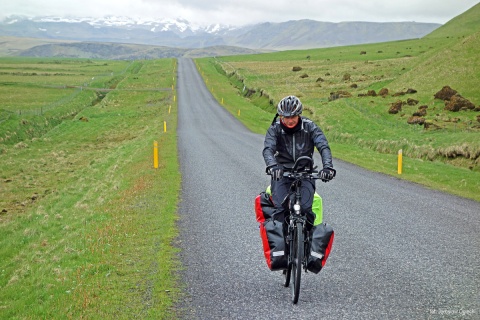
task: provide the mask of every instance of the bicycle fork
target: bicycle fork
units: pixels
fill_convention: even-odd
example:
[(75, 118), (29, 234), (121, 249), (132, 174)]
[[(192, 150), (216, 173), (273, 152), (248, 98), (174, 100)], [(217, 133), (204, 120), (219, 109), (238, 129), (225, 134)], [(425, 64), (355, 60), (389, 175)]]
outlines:
[[(293, 237), (295, 233), (295, 228), (297, 228), (297, 223), (301, 221), (302, 230), (297, 230), (297, 232), (301, 232), (304, 234), (303, 241), (304, 242), (303, 249), (303, 254), (302, 261), (298, 261), (303, 265), (305, 272), (307, 271), (307, 258), (310, 252), (309, 251), (309, 233), (305, 230), (306, 221), (306, 217), (302, 215), (300, 201), (301, 197), (299, 189), (297, 189), (296, 194), (296, 200), (292, 207), (290, 207), (291, 212), (287, 231), (286, 244), (289, 250), (288, 259), (288, 265), (292, 265), (293, 261), (292, 253), (294, 252), (294, 244)], [(293, 217), (291, 216), (293, 212)]]
[[(291, 221), (288, 228), (289, 228), (286, 239), (286, 246), (288, 249), (288, 265), (291, 265), (293, 262), (293, 258), (292, 254), (294, 251), (294, 243), (293, 239), (295, 224), (293, 221)], [(304, 244), (303, 257), (301, 262), (303, 266), (304, 271), (307, 272), (307, 264), (311, 249), (310, 234), (307, 230), (303, 230), (304, 234), (304, 238), (303, 240)]]
[(308, 257), (310, 253), (310, 247), (309, 232), (304, 229), (305, 227), (306, 220), (299, 217), (300, 218), (292, 219), (291, 218), (288, 228), (286, 239), (286, 246), (288, 249), (288, 265), (291, 265), (293, 262), (293, 257), (292, 253), (294, 252), (294, 241), (293, 237), (295, 233), (295, 230), (298, 220), (302, 220), (302, 230), (297, 230), (297, 232), (301, 232), (304, 234), (303, 241), (304, 242), (303, 249), (304, 247), (302, 261), (299, 262), (304, 266), (305, 273), (307, 270), (307, 263)]

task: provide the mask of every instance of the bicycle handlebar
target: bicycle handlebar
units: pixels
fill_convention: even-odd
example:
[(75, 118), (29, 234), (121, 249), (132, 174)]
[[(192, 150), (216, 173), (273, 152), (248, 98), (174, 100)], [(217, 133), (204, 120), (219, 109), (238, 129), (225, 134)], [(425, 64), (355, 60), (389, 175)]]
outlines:
[[(300, 156), (296, 161), (293, 167), (287, 171), (283, 172), (283, 177), (286, 177), (294, 179), (302, 178), (321, 179), (319, 176), (319, 171), (314, 170), (318, 167), (312, 168), (313, 163), (313, 159), (307, 156)], [(299, 172), (299, 166), (302, 165), (302, 167)]]
[(306, 161), (307, 163), (308, 164), (302, 167), (304, 168), (308, 167), (306, 166), (312, 167), (313, 163), (313, 159), (307, 156), (301, 156), (296, 160), (294, 165), (292, 169), (292, 172), (297, 172), (297, 167), (301, 164), (302, 164)]
[(305, 178), (316, 179), (321, 179), (318, 172), (314, 171), (314, 172), (301, 171), (299, 172), (284, 172), (283, 177), (285, 177), (295, 179)]

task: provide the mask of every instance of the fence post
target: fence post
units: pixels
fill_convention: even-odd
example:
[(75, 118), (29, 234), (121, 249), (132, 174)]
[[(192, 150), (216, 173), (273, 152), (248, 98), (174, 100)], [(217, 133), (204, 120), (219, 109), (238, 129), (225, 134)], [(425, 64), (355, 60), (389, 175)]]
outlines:
[(157, 169), (158, 167), (158, 142), (156, 141), (154, 141), (154, 168)]
[(402, 155), (403, 152), (401, 148), (398, 152), (398, 174), (402, 174), (402, 160), (403, 162)]

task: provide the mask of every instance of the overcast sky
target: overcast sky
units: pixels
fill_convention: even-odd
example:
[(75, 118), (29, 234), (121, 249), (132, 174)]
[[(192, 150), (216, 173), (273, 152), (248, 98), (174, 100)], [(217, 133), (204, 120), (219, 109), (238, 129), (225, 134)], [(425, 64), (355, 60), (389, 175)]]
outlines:
[(410, 21), (444, 23), (475, 5), (479, 0), (72, 0), (0, 0), (0, 20), (10, 15), (76, 17), (102, 17), (110, 15), (149, 19), (176, 18), (182, 18), (198, 25), (216, 24), (217, 23), (237, 26), (262, 22), (281, 22), (292, 20), (309, 19), (328, 22), (355, 21), (388, 22)]

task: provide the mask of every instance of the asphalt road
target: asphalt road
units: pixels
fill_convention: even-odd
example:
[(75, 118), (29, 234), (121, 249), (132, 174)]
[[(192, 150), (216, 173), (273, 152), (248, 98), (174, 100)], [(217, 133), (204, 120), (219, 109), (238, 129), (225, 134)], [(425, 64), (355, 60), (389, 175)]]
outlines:
[(334, 160), (338, 178), (328, 184), (317, 182), (317, 190), (324, 200), (324, 221), (332, 225), (335, 231), (335, 240), (331, 254), (326, 266), (319, 274), (303, 274), (299, 303), (295, 306), (291, 302), (291, 289), (282, 287), (282, 273), (269, 271), (264, 260), (258, 226), (255, 219), (253, 202), (256, 195), (268, 185), (269, 181), (264, 172), (264, 163), (262, 158), (263, 136), (251, 133), (213, 99), (196, 70), (194, 63), (188, 59), (179, 59), (178, 66), (178, 146), (183, 178), (179, 216), (181, 258), (185, 269), (181, 273), (187, 295), (178, 307), (184, 309), (184, 319), (480, 319), (480, 203), (434, 191), (392, 177), (370, 172), (338, 160)]

